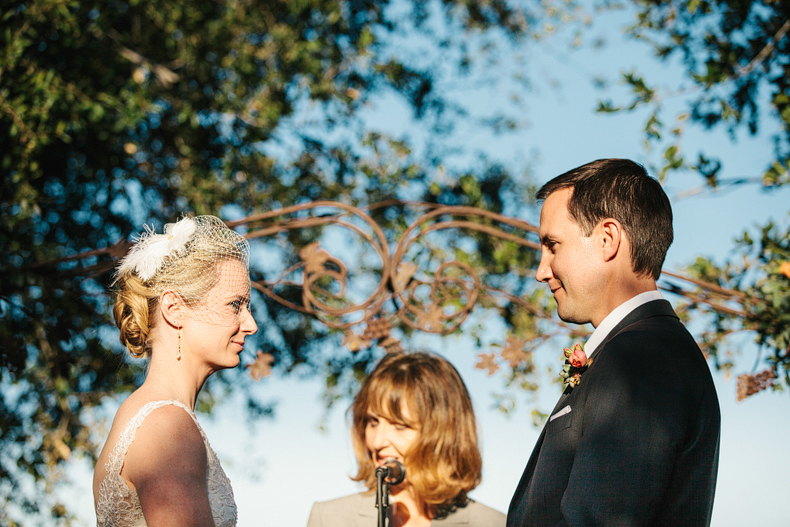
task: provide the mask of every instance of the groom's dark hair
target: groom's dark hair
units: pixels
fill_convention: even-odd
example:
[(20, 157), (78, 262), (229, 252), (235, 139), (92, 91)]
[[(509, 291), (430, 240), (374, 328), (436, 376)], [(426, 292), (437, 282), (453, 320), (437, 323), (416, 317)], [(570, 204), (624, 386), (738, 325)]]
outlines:
[(669, 200), (659, 182), (648, 175), (643, 166), (626, 159), (599, 159), (571, 170), (554, 178), (542, 186), (535, 197), (541, 202), (555, 191), (567, 188), (573, 189), (568, 205), (569, 214), (580, 226), (585, 236), (589, 236), (598, 223), (607, 218), (613, 218), (621, 223), (631, 245), (631, 257), (633, 269), (639, 275), (651, 277), (658, 280), (667, 251), (673, 240), (672, 213)]

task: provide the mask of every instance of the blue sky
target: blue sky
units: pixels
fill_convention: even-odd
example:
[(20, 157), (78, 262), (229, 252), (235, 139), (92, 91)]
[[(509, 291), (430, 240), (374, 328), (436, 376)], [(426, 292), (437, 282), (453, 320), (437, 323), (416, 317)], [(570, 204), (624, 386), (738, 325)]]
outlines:
[[(239, 527), (304, 526), (312, 503), (353, 493), (360, 489), (347, 476), (355, 470), (343, 407), (329, 413), (324, 433), (318, 430), (323, 416), (320, 382), (270, 377), (256, 385), (263, 398), (279, 400), (275, 419), (260, 423), (250, 431), (239, 410), (229, 403), (215, 417), (200, 419), (233, 484), (239, 510)], [(538, 77), (525, 97), (529, 127), (503, 138), (472, 134), (469, 140), (517, 169), (528, 167), (537, 184), (571, 168), (601, 157), (626, 157), (649, 164), (655, 154), (645, 153), (640, 132), (644, 114), (609, 116), (592, 112), (599, 95), (591, 86), (592, 77), (601, 74), (614, 78), (618, 72), (637, 66), (658, 79), (677, 79), (678, 68), (655, 65), (641, 44), (615, 42), (602, 52), (583, 51), (561, 60), (554, 41), (528, 50), (530, 70)], [(790, 460), (782, 448), (773, 448), (790, 435), (790, 397), (785, 393), (762, 393), (737, 404), (735, 400), (735, 380), (714, 373), (722, 410), (721, 464), (712, 526), (735, 527), (776, 523), (775, 494), (787, 488)], [(532, 426), (525, 395), (516, 411), (506, 416), (495, 411), (493, 393), (502, 391), (502, 379), (473, 368), (477, 351), (465, 339), (428, 337), (418, 344), (452, 360), (471, 389), (483, 441), (484, 469), (483, 482), (471, 497), (504, 512), (540, 431)], [(711, 193), (674, 201), (675, 242), (669, 252), (665, 268), (678, 269), (700, 254), (722, 261), (733, 247), (733, 239), (748, 227), (772, 219), (787, 226), (790, 207), (790, 188), (767, 194), (756, 187), (742, 187), (729, 192)], [(757, 138), (738, 137), (736, 144), (725, 133), (688, 131), (685, 144), (691, 153), (701, 148), (724, 159), (727, 177), (757, 176), (771, 154), (770, 126)], [(89, 467), (76, 462), (72, 470), (73, 484), (61, 491), (87, 525), (94, 525)], [(678, 174), (665, 184), (670, 197), (699, 184), (699, 180)], [(611, 36), (626, 19), (622, 15), (605, 17), (592, 31)], [(749, 336), (744, 336), (738, 372), (752, 368), (754, 353)], [(551, 407), (559, 392), (549, 386), (539, 395), (542, 408)], [(464, 97), (477, 99), (481, 109), (497, 104), (497, 96), (479, 97), (469, 91)], [(503, 340), (494, 324), (488, 338)], [(525, 211), (524, 216), (536, 222), (535, 211)], [(667, 101), (667, 106), (679, 108), (682, 101)]]

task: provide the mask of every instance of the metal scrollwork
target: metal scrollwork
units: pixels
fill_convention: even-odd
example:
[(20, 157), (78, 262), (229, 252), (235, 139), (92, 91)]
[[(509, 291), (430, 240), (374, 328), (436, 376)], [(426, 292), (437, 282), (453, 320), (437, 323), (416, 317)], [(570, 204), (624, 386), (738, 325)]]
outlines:
[[(570, 326), (557, 318), (537, 299), (523, 298), (509, 289), (507, 281), (497, 281), (495, 275), (480, 276), (484, 268), (441, 255), (424, 258), (414, 248), (429, 235), (449, 236), (451, 231), (469, 231), (484, 235), (478, 241), (505, 240), (536, 251), (541, 250), (538, 242), (527, 238), (539, 232), (536, 227), (522, 220), (471, 207), (397, 201), (393, 200), (361, 208), (334, 201), (308, 202), (227, 222), (228, 226), (246, 229), (245, 236), (251, 240), (293, 233), (330, 226), (344, 229), (364, 241), (364, 246), (372, 249), (380, 263), (374, 268), (368, 262), (362, 271), (379, 275), (370, 292), (357, 300), (349, 293), (352, 270), (347, 263), (355, 256), (343, 252), (331, 241), (319, 236), (300, 250), (299, 259), (272, 280), (254, 280), (252, 286), (281, 305), (317, 318), (329, 327), (345, 331), (343, 345), (353, 352), (378, 344), (389, 352), (399, 350), (401, 344), (391, 333), (399, 325), (427, 333), (448, 334), (460, 328), (485, 294), (488, 302), (495, 297), (524, 308), (536, 318), (556, 324), (559, 330), (578, 338), (588, 335), (585, 329)], [(749, 300), (743, 293), (664, 270), (663, 274), (672, 280), (660, 288), (727, 315), (748, 318)], [(54, 273), (76, 276), (99, 276), (113, 269), (133, 244), (122, 239), (114, 245), (32, 265), (29, 270), (40, 273)], [(523, 335), (508, 335), (499, 355), (512, 369), (528, 363), (531, 351), (554, 335), (535, 328)], [(391, 252), (385, 231), (368, 212), (392, 206), (405, 210), (427, 210), (406, 226)], [(774, 378), (767, 372), (739, 378), (739, 397), (744, 397), (771, 384)], [(255, 379), (269, 375), (274, 356), (259, 351), (256, 361), (248, 366)], [(493, 373), (500, 367), (495, 353), (481, 354), (477, 367)], [(301, 246), (300, 240), (290, 240), (288, 247)], [(515, 269), (517, 273), (532, 274), (532, 269)], [(466, 256), (477, 254), (473, 247)], [(289, 289), (289, 296), (278, 292)]]
[[(389, 247), (383, 231), (373, 219), (361, 209), (340, 202), (316, 201), (251, 216), (232, 222), (228, 226), (251, 225), (270, 220), (270, 225), (251, 230), (245, 235), (249, 239), (260, 238), (287, 231), (329, 225), (335, 225), (350, 230), (364, 239), (378, 254), (382, 266), (381, 277), (375, 290), (363, 301), (358, 303), (350, 302), (346, 296), (348, 272), (344, 263), (314, 242), (300, 250), (301, 261), (285, 270), (277, 279), (270, 281), (253, 281), (253, 287), (280, 303), (295, 310), (318, 317), (331, 328), (344, 329), (363, 322), (379, 311), (382, 303), (386, 300), (390, 266)], [(275, 287), (283, 284), (298, 285), (286, 278), (298, 271), (302, 271), (302, 306), (290, 301), (275, 292)], [(321, 208), (339, 209), (345, 213), (302, 218), (278, 219), (288, 215)], [(369, 227), (373, 234), (367, 232), (358, 225), (346, 219), (349, 214)], [(339, 284), (339, 291), (333, 292), (326, 285), (327, 281)], [(361, 318), (349, 321), (343, 320), (356, 313), (360, 314)]]
[[(253, 287), (275, 301), (289, 308), (317, 318), (329, 327), (345, 331), (343, 345), (352, 351), (363, 349), (375, 343), (389, 351), (400, 350), (400, 343), (391, 333), (393, 328), (402, 324), (416, 330), (438, 334), (447, 334), (458, 329), (470, 315), (483, 291), (496, 293), (513, 302), (522, 303), (518, 297), (484, 284), (475, 268), (468, 263), (454, 259), (429, 258), (434, 270), (420, 263), (410, 251), (429, 235), (449, 235), (448, 231), (472, 231), (537, 250), (541, 247), (526, 235), (537, 233), (536, 227), (522, 220), (471, 207), (396, 201), (382, 202), (363, 209), (339, 202), (324, 200), (291, 206), (227, 222), (228, 226), (246, 229), (245, 236), (252, 240), (311, 229), (337, 227), (360, 238), (368, 248), (372, 248), (379, 262), (375, 269), (368, 263), (365, 272), (379, 275), (371, 291), (358, 301), (349, 294), (350, 272), (348, 254), (338, 255), (337, 247), (323, 239), (308, 244), (299, 251), (299, 259), (271, 280), (253, 280)], [(427, 210), (408, 225), (399, 237), (392, 252), (383, 228), (366, 212), (390, 206)], [(42, 269), (62, 263), (107, 255), (111, 258), (92, 267), (81, 267), (77, 272), (86, 275), (107, 272), (126, 252), (132, 243), (123, 241), (113, 246), (39, 264)], [(271, 356), (262, 353), (259, 375), (266, 375), (270, 367)], [(300, 302), (277, 291), (289, 288), (299, 288)]]
[[(447, 334), (459, 328), (471, 313), (484, 287), (471, 264), (455, 260), (440, 262), (433, 272), (422, 268), (408, 256), (416, 243), (430, 234), (451, 230), (469, 230), (507, 240), (537, 250), (540, 244), (526, 238), (526, 234), (538, 232), (534, 226), (521, 220), (470, 207), (442, 206), (421, 203), (399, 204), (431, 208), (409, 225), (399, 238), (391, 255), (383, 229), (362, 209), (338, 202), (319, 201), (284, 208), (230, 222), (230, 226), (246, 225), (250, 229), (246, 235), (250, 239), (265, 237), (288, 231), (332, 225), (350, 230), (374, 249), (380, 261), (378, 285), (363, 301), (355, 302), (347, 297), (349, 277), (348, 265), (316, 241), (300, 250), (300, 261), (287, 269), (273, 281), (259, 280), (252, 283), (255, 288), (285, 306), (315, 316), (330, 327), (346, 331), (343, 343), (351, 352), (366, 348), (375, 342), (389, 351), (400, 349), (400, 342), (391, 335), (391, 329), (398, 324), (405, 324), (413, 329), (436, 334)], [(275, 291), (282, 286), (301, 287), (302, 305), (286, 299)], [(508, 232), (493, 224), (505, 225), (512, 231), (522, 231), (524, 235)], [(388, 202), (371, 206), (368, 210), (393, 204)], [(301, 282), (288, 278), (301, 272)], [(338, 212), (321, 214), (317, 212), (333, 209)], [(289, 217), (298, 214), (303, 217)]]

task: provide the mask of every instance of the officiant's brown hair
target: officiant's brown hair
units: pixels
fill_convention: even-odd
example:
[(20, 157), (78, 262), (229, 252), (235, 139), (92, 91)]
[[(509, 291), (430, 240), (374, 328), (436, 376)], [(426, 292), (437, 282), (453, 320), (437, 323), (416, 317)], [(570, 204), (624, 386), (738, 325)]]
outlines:
[(472, 405), (466, 386), (455, 368), (446, 360), (436, 355), (422, 352), (389, 354), (383, 358), (362, 385), (349, 410), (352, 415), (352, 441), (359, 468), (353, 480), (363, 481), (370, 490), (375, 489), (376, 483), (375, 470), (377, 466), (372, 454), (365, 446), (365, 433), (369, 412), (381, 416), (394, 423), (406, 424), (418, 432), (414, 443), (404, 455), (407, 477), (421, 506), (432, 515), (441, 516), (458, 506), (466, 505), (468, 493), (481, 482), (482, 460), (479, 450), (476, 422)]

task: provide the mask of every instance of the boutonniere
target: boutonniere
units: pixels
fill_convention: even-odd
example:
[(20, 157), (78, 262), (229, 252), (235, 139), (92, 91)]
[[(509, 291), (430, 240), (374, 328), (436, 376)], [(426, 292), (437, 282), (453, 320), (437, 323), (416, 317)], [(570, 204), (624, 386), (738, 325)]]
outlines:
[(572, 347), (563, 349), (566, 359), (564, 365), (560, 373), (564, 384), (568, 385), (572, 388), (578, 385), (581, 380), (581, 376), (588, 368), (592, 363), (592, 359), (588, 359), (580, 344), (576, 344)]

